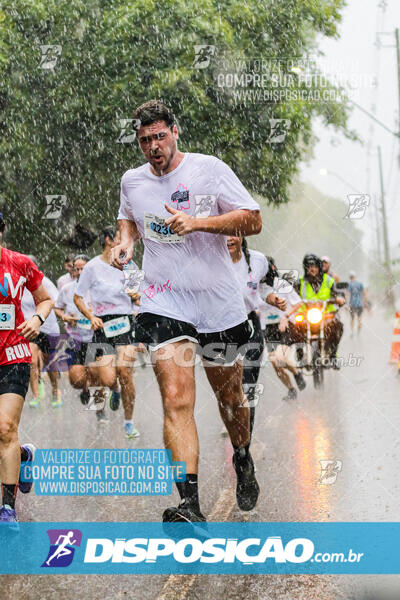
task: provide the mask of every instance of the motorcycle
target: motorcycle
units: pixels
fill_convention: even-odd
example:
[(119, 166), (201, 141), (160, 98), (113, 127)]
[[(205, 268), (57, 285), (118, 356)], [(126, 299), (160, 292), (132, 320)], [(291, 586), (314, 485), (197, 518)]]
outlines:
[(335, 302), (335, 300), (319, 301), (314, 300), (310, 301), (304, 300), (306, 308), (305, 312), (300, 312), (295, 314), (295, 324), (303, 328), (305, 327), (306, 339), (301, 348), (297, 348), (297, 357), (300, 362), (299, 366), (300, 368), (312, 373), (314, 388), (319, 389), (323, 387), (324, 375), (324, 369), (330, 368), (330, 357), (326, 350), (325, 328), (327, 323), (333, 319), (339, 308), (338, 306), (335, 311), (329, 312), (325, 312), (327, 305)]

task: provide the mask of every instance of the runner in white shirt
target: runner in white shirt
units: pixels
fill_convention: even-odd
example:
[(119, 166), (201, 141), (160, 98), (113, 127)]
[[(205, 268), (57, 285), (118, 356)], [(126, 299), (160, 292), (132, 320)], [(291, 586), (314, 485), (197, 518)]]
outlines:
[(294, 314), (303, 303), (291, 284), (284, 279), (278, 277), (278, 271), (273, 257), (268, 257), (270, 268), (264, 283), (260, 284), (260, 294), (265, 301), (262, 309), (264, 313), (266, 322), (265, 335), (268, 350), (270, 350), (269, 357), (276, 373), (281, 381), (289, 391), (283, 400), (289, 400), (297, 398), (297, 391), (292, 384), (288, 371), (292, 373), (300, 391), (304, 389), (306, 384), (302, 374), (297, 368), (292, 356), (290, 346), (293, 342), (290, 335), (294, 330)]
[[(132, 302), (130, 296), (123, 291), (125, 279), (124, 274), (110, 264), (112, 248), (120, 242), (119, 233), (115, 234), (114, 228), (106, 227), (99, 238), (103, 248), (103, 253), (89, 261), (82, 270), (74, 296), (74, 301), (79, 311), (89, 320), (94, 331), (93, 340), (86, 358), (86, 363), (96, 360), (99, 380), (102, 386), (110, 388), (110, 407), (113, 411), (118, 409), (121, 394), (125, 418), (124, 426), (126, 437), (134, 438), (140, 435), (133, 423), (133, 412), (136, 393), (133, 378), (134, 363), (136, 356), (136, 349), (133, 345), (133, 334), (134, 326)], [(105, 419), (104, 411), (97, 411), (97, 418), (103, 423)], [(84, 300), (90, 292), (91, 308)], [(121, 392), (119, 392), (119, 382), (121, 387)]]
[(250, 410), (250, 434), (254, 429), (255, 408), (258, 400), (256, 389), (264, 347), (264, 342), (258, 310), (261, 300), (259, 289), (259, 283), (266, 275), (268, 271), (268, 262), (265, 256), (260, 252), (248, 249), (246, 238), (230, 236), (227, 240), (227, 244), (239, 284), (242, 290), (249, 322), (252, 329), (252, 333), (244, 360), (242, 382), (244, 392), (247, 398)]
[[(173, 460), (186, 461), (186, 481), (176, 483), (182, 501), (179, 506), (167, 509), (163, 515), (163, 521), (203, 521), (198, 498), (198, 437), (193, 414), (195, 399), (194, 367), (195, 343), (199, 344), (208, 379), (217, 397), (221, 415), (228, 430), (234, 449), (233, 463), (238, 477), (236, 492), (239, 507), (244, 510), (251, 510), (257, 502), (259, 489), (250, 452), (250, 421), (241, 384), (242, 375), (241, 348), (248, 342), (250, 333), (242, 292), (239, 288), (226, 244), (226, 235), (250, 235), (259, 233), (262, 224), (259, 207), (230, 168), (218, 158), (201, 154), (183, 153), (177, 150), (178, 130), (173, 112), (161, 102), (152, 100), (138, 108), (134, 114), (138, 127), (138, 143), (148, 163), (124, 173), (121, 183), (121, 200), (118, 218), (121, 241), (112, 251), (113, 264), (120, 268), (132, 257), (132, 244), (142, 237), (144, 244), (143, 270), (146, 275), (141, 287), (141, 308), (136, 322), (135, 341), (145, 343), (151, 351), (164, 409), (164, 438), (166, 447), (171, 450)], [(192, 364), (181, 365), (185, 350), (192, 353)]]
[[(69, 348), (67, 351), (69, 358), (68, 364), (69, 368), (69, 380), (73, 388), (81, 390), (80, 397), (82, 404), (88, 404), (90, 397), (89, 387), (94, 386), (99, 386), (97, 369), (95, 363), (86, 364), (86, 356), (88, 345), (92, 340), (93, 336), (93, 331), (90, 321), (83, 314), (78, 311), (74, 301), (74, 296), (80, 275), (86, 263), (90, 260), (86, 254), (76, 255), (73, 261), (73, 268), (71, 273), (73, 281), (62, 288), (58, 296), (54, 310), (56, 314), (65, 324), (65, 329), (69, 336)], [(84, 298), (85, 303), (89, 306), (90, 302), (89, 295)]]
[[(32, 357), (30, 381), (33, 397), (28, 406), (35, 408), (39, 406), (44, 396), (44, 385), (42, 381), (41, 373), (43, 370), (47, 371), (50, 381), (52, 389), (52, 394), (51, 407), (56, 408), (62, 406), (61, 393), (59, 386), (59, 373), (57, 360), (54, 360), (59, 350), (58, 345), (60, 337), (60, 329), (53, 309), (45, 322), (40, 328), (39, 334), (35, 340), (30, 341), (30, 346)], [(25, 288), (22, 299), (22, 309), (25, 319), (31, 319), (36, 312), (36, 308), (33, 296), (27, 288)], [(53, 307), (58, 294), (57, 288), (50, 279), (44, 276), (42, 283), (44, 287), (49, 294), (53, 303)], [(29, 258), (37, 265), (37, 259), (33, 256), (29, 254)]]
[(72, 254), (68, 254), (65, 259), (65, 261), (64, 265), (67, 272), (67, 273), (58, 278), (57, 283), (57, 287), (59, 291), (66, 285), (70, 283), (72, 283), (73, 279), (72, 272), (74, 255)]

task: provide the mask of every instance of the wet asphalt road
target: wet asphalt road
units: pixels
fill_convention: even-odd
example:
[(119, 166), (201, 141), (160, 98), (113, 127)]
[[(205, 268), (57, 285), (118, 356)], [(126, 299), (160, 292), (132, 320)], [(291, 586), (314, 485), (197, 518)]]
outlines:
[[(228, 438), (221, 436), (221, 424), (215, 400), (200, 366), (197, 370), (197, 404), (196, 413), (201, 445), (200, 476), (200, 496), (203, 513), (216, 521), (400, 521), (398, 468), (400, 456), (400, 379), (396, 374), (396, 368), (388, 363), (393, 323), (378, 314), (366, 316), (363, 329), (359, 337), (350, 338), (347, 314), (343, 314), (345, 330), (339, 353), (344, 359), (359, 358), (358, 365), (343, 367), (339, 373), (328, 370), (324, 392), (313, 391), (311, 379), (307, 378), (307, 387), (294, 402), (282, 402), (284, 390), (268, 363), (261, 371), (260, 381), (266, 387), (257, 410), (253, 447), (261, 493), (257, 508), (246, 515), (237, 509), (234, 498), (235, 477), (231, 465), (231, 448)], [(168, 576), (71, 576), (3, 576), (1, 587), (20, 600), (59, 599), (111, 600), (120, 598), (174, 600), (194, 599), (265, 600), (389, 600), (400, 597), (400, 576)], [(160, 397), (151, 368), (137, 368), (135, 376), (137, 395), (135, 422), (142, 435), (138, 440), (128, 441), (123, 437), (123, 412), (109, 413), (110, 422), (102, 427), (96, 423), (95, 415), (84, 411), (77, 394), (62, 380), (64, 406), (54, 411), (46, 400), (38, 410), (25, 407), (20, 430), (20, 441), (33, 441), (38, 447), (53, 448), (162, 447), (162, 418)], [(18, 496), (19, 517), (21, 521), (158, 521), (164, 508), (175, 503), (178, 493), (171, 497), (102, 498)], [(320, 484), (321, 471), (320, 460), (337, 460), (343, 463), (334, 485)]]

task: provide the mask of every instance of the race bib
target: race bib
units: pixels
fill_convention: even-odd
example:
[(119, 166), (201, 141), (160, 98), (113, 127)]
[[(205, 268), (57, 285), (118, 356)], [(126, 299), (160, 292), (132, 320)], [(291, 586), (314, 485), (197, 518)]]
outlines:
[(15, 329), (15, 308), (14, 304), (0, 304), (0, 330), (11, 330)]
[(179, 236), (171, 231), (169, 226), (164, 225), (165, 218), (149, 213), (144, 213), (144, 220), (145, 238), (153, 240), (162, 243), (185, 243), (185, 236)]
[(90, 330), (91, 328), (91, 323), (88, 319), (84, 318), (82, 318), (77, 321), (77, 326), (79, 329)]
[(129, 332), (131, 328), (130, 320), (129, 320), (128, 316), (122, 316), (112, 319), (111, 319), (104, 323), (104, 332), (106, 337), (109, 338)]
[(280, 320), (280, 315), (276, 314), (272, 315), (268, 315), (266, 318), (267, 321), (270, 322), (275, 322)]

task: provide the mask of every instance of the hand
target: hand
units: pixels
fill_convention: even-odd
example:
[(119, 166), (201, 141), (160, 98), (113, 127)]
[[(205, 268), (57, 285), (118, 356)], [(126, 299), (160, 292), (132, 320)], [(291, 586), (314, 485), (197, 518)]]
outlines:
[(192, 217), (165, 204), (166, 210), (173, 215), (173, 216), (165, 220), (165, 226), (170, 226), (170, 230), (180, 236), (190, 233), (195, 231), (196, 219)]
[(35, 316), (30, 319), (24, 322), (20, 325), (17, 328), (22, 336), (31, 341), (35, 339), (38, 336), (41, 324), (39, 317)]
[(93, 316), (90, 320), (92, 329), (95, 331), (104, 327), (104, 324), (101, 318), (97, 317), (98, 316)]
[(343, 306), (345, 303), (345, 299), (341, 297), (337, 297), (336, 300), (336, 304), (339, 306)]
[(283, 316), (279, 324), (278, 328), (280, 332), (284, 332), (287, 329), (288, 325), (288, 318), (285, 316)]
[(72, 315), (64, 315), (62, 320), (72, 327), (76, 327), (78, 318)]
[(277, 296), (275, 298), (275, 306), (281, 310), (284, 311), (286, 310), (287, 304), (286, 300)]
[(141, 296), (140, 292), (134, 291), (128, 291), (128, 293), (129, 297), (133, 300), (134, 304), (139, 306), (140, 304), (140, 298)]
[(130, 241), (121, 243), (114, 247), (111, 251), (111, 265), (121, 270), (122, 270), (124, 265), (128, 263), (133, 257), (133, 245)]

